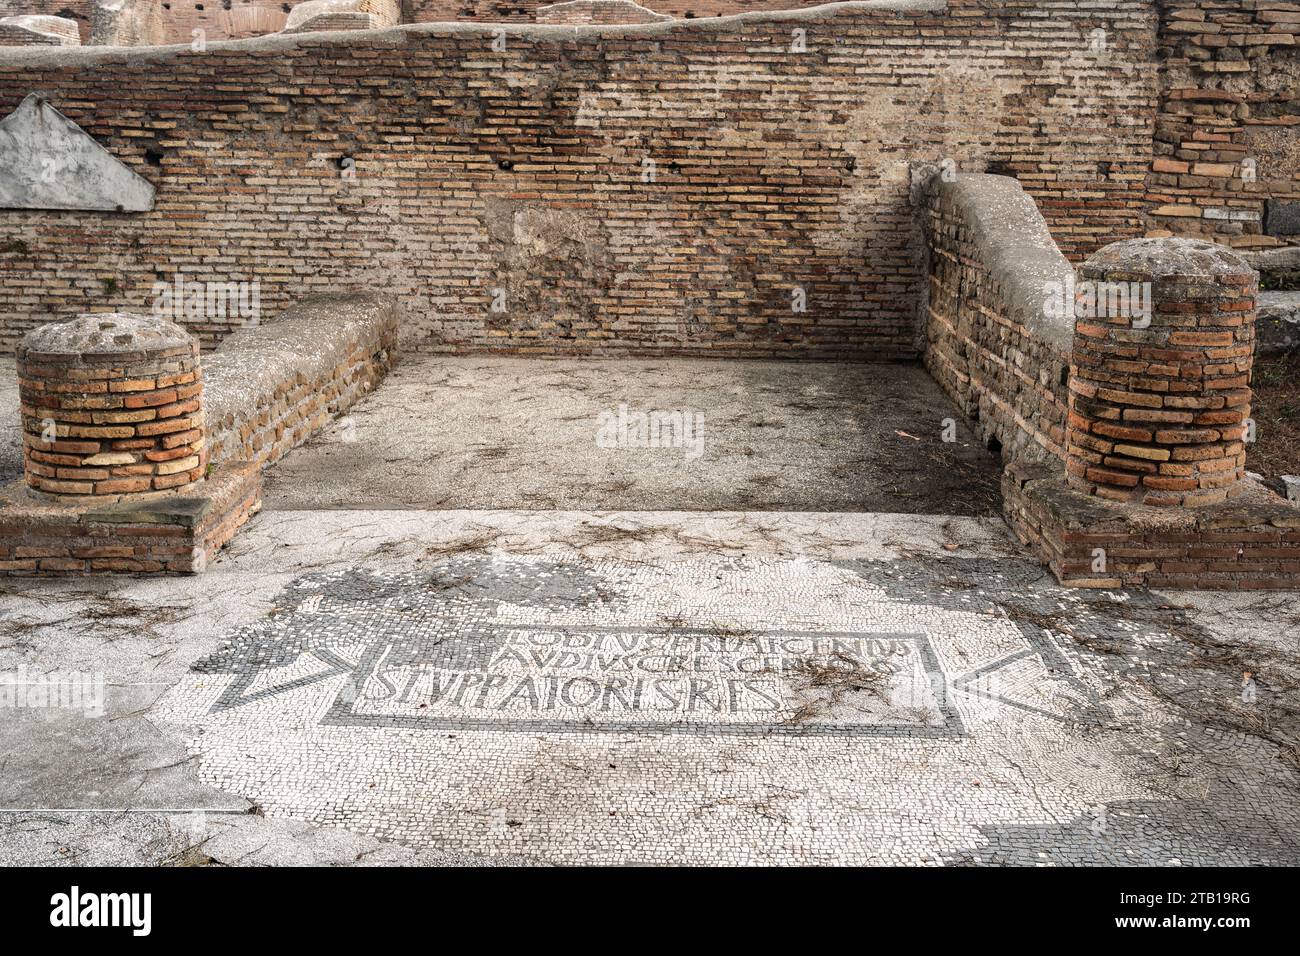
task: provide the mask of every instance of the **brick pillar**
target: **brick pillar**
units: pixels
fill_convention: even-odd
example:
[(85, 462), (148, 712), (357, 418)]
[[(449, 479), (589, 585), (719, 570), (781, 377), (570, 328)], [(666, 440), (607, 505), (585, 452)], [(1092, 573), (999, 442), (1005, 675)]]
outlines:
[[(1087, 493), (1114, 500), (1160, 506), (1199, 506), (1221, 502), (1245, 490), (1244, 422), (1249, 417), (1258, 277), (1240, 256), (1223, 247), (1202, 241), (1174, 239), (1141, 239), (1112, 244), (1098, 251), (1081, 267), (1077, 284), (1067, 443), (1068, 483)], [(1148, 290), (1145, 311), (1140, 296)]]
[(46, 325), (29, 332), (17, 349), (26, 482), (36, 492), (58, 499), (74, 501), (92, 497), (142, 495), (175, 490), (203, 479), (206, 466), (198, 342), (181, 327), (157, 317), (122, 314), (91, 314), (63, 323)]

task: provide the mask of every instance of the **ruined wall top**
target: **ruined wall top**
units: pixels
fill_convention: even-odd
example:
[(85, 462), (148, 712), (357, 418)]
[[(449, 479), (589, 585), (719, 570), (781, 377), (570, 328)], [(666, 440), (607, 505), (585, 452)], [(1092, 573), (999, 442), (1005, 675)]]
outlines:
[[(205, 45), (211, 42), (271, 36), (287, 32), (354, 32), (358, 30), (452, 22), (530, 24), (565, 26), (621, 26), (677, 20), (707, 21), (747, 14), (793, 13), (825, 6), (849, 6), (897, 11), (944, 10), (946, 0), (851, 0), (847, 3), (824, 4), (816, 0), (647, 0), (642, 4), (624, 0), (575, 0), (549, 4), (532, 0), (370, 0), (304, 0), (222, 0), (81, 0), (70, 4), (64, 0), (0, 0), (0, 17), (20, 15), (55, 15), (74, 18), (83, 45), (120, 48), (165, 45)], [(20, 45), (0, 38), (0, 47)]]

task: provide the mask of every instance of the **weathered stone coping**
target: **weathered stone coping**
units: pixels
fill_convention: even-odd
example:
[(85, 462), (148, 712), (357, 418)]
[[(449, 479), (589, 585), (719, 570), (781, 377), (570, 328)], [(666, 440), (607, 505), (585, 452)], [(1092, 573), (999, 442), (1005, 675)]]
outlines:
[(205, 406), (211, 461), (245, 459), (266, 465), (323, 428), (331, 416), (343, 412), (385, 375), (393, 359), (400, 314), (395, 298), (382, 295), (351, 293), (311, 297), (285, 310), (266, 324), (247, 328), (225, 339), (214, 353), (204, 354)]
[(1071, 281), (1076, 272), (1057, 247), (1034, 200), (1025, 193), (1020, 183), (1011, 177), (987, 174), (961, 174), (949, 182), (937, 174), (926, 184), (926, 189), (948, 194), (963, 211), (974, 242), (982, 251), (982, 263), (1001, 291), (1008, 318), (1019, 323), (1065, 356), (1071, 353), (1074, 331), (1073, 316), (1049, 316), (1044, 307), (1046, 285), (1051, 282), (1064, 283)]

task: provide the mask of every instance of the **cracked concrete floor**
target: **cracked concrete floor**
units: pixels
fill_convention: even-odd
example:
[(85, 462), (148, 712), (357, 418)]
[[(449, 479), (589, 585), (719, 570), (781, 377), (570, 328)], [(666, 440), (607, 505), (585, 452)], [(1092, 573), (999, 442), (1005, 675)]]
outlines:
[[(104, 675), (104, 718), (64, 708), (9, 709), (0, 723), (0, 860), (45, 863), (764, 863), (1300, 863), (1300, 779), (1295, 766), (1296, 609), (1274, 596), (1065, 592), (1025, 559), (997, 519), (924, 515), (278, 510), (261, 514), (201, 579), (5, 582), (0, 614), (0, 672), (67, 670)], [(1254, 698), (1243, 702), (1239, 671), (1247, 664), (1261, 676)]]
[[(266, 508), (378, 508), (584, 510), (734, 510), (843, 511), (991, 515), (1001, 512), (997, 457), (984, 449), (947, 397), (919, 365), (690, 360), (532, 359), (405, 356), (381, 387), (267, 474)], [(617, 415), (621, 404), (631, 413), (661, 411), (703, 415), (701, 454), (688, 457), (684, 448), (601, 448), (596, 441), (602, 412)], [(15, 360), (0, 357), (0, 483), (22, 476)], [(946, 419), (953, 421), (952, 441), (942, 440)]]

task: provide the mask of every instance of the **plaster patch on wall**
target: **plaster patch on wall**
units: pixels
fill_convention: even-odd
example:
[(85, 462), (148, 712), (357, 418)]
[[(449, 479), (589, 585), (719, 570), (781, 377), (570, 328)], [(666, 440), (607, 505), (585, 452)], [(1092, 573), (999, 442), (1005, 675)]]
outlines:
[(130, 170), (76, 124), (36, 93), (27, 95), (14, 112), (0, 121), (0, 208), (136, 212), (152, 210), (155, 190), (147, 180)]
[(933, 72), (894, 86), (869, 87), (854, 91), (854, 99), (840, 112), (800, 113), (808, 141), (816, 142), (820, 130), (829, 128), (838, 130), (837, 146), (845, 156), (844, 175), (847, 188), (836, 205), (837, 220), (810, 234), (817, 248), (847, 255), (861, 254), (863, 238), (897, 206), (911, 189), (911, 169), (916, 162), (953, 163), (953, 170), (968, 168), (970, 158), (986, 150), (991, 137), (986, 128), (970, 122), (971, 117), (1000, 115), (1004, 103), (1019, 92), (1017, 84), (1004, 78), (993, 79), (980, 69), (945, 65), (940, 58), (930, 56), (922, 59)]
[(488, 235), (499, 250), (494, 282), (495, 306), (489, 314), (488, 323), (493, 328), (535, 329), (584, 327), (595, 322), (600, 300), (608, 291), (610, 282), (609, 233), (598, 217), (576, 210), (522, 204), (511, 200), (495, 199), (485, 204), (485, 218)]

